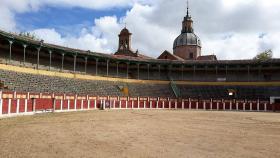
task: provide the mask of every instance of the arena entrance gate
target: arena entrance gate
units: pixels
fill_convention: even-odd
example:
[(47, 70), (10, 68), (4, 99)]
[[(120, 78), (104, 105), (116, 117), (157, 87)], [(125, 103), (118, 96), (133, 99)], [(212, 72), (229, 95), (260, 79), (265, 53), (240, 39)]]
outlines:
[(272, 111), (277, 112), (275, 111), (280, 111), (280, 97), (271, 97), (270, 99), (270, 103), (272, 106)]

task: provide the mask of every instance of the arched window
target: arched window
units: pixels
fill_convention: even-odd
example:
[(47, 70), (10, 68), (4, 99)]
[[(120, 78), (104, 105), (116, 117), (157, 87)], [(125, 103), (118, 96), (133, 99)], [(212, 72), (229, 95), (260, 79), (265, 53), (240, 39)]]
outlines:
[(193, 59), (194, 57), (193, 53), (190, 53), (189, 56), (190, 59)]

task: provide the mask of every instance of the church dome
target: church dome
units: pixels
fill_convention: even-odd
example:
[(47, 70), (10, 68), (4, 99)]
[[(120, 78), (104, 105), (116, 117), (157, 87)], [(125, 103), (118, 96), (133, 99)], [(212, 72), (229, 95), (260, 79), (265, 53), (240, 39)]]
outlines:
[(120, 33), (120, 35), (126, 35), (131, 34), (127, 28), (126, 27), (122, 29)]
[(201, 42), (198, 36), (193, 33), (183, 33), (177, 37), (174, 42), (173, 47), (174, 48), (181, 46), (197, 46), (201, 47)]

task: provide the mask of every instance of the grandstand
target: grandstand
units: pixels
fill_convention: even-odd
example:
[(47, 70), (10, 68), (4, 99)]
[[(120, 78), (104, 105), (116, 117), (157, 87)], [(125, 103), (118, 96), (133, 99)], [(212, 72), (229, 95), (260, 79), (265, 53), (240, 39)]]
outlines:
[(221, 110), (243, 110), (258, 111), (279, 110), (278, 99), (280, 95), (280, 59), (256, 60), (218, 60), (215, 55), (201, 56), (201, 42), (198, 36), (193, 32), (193, 21), (188, 12), (183, 21), (181, 34), (175, 39), (173, 47), (174, 54), (165, 51), (157, 58), (148, 57), (140, 52), (132, 50), (131, 34), (127, 28), (122, 29), (119, 35), (119, 46), (116, 54), (107, 54), (70, 48), (47, 43), (16, 34), (0, 31), (0, 86), (1, 90), (0, 103), (0, 115), (5, 114), (35, 112), (39, 110), (70, 110), (98, 108), (109, 100), (112, 108), (135, 108), (188, 109)]

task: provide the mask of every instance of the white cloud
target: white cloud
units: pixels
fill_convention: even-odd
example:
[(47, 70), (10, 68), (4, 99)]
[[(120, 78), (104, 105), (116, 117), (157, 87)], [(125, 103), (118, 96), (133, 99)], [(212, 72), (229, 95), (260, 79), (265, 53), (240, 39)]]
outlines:
[(6, 7), (0, 5), (0, 29), (6, 30), (9, 31), (16, 31), (16, 23), (13, 19), (14, 17), (12, 16), (14, 16), (8, 8), (4, 8)]
[(54, 43), (58, 45), (64, 45), (65, 41), (58, 32), (55, 31), (55, 29), (50, 29), (44, 28), (46, 29), (41, 29), (33, 30), (32, 33), (34, 33), (39, 39), (43, 39), (45, 41), (49, 43)]
[[(44, 39), (48, 42), (82, 49), (109, 53), (113, 53), (117, 49), (118, 35), (123, 26), (124, 20), (127, 24), (127, 26), (133, 34), (132, 38), (133, 42), (132, 47), (147, 55), (155, 57), (159, 55), (166, 49), (172, 52), (173, 39), (180, 34), (182, 20), (185, 15), (186, 8), (185, 1), (179, 0), (155, 0), (151, 2), (147, 0), (86, 0), (82, 1), (70, 0), (23, 0), (19, 1), (11, 0), (2, 0), (0, 3), (0, 28), (5, 30), (16, 31), (17, 27), (14, 19), (15, 13), (33, 11), (39, 10), (42, 7), (47, 5), (69, 7), (80, 7), (94, 9), (104, 9), (130, 6), (132, 8), (127, 11), (126, 15), (120, 19), (114, 16), (107, 16), (95, 19), (91, 29), (82, 29), (79, 36), (71, 35), (63, 37), (55, 30), (51, 28), (47, 28), (35, 30), (36, 35)], [(217, 54), (219, 59), (244, 59), (254, 57), (257, 53), (266, 49), (273, 49), (274, 53), (274, 57), (280, 57), (279, 31), (280, 25), (279, 17), (280, 15), (280, 2), (275, 0), (247, 0), (249, 1), (238, 0), (234, 1), (230, 0), (197, 0), (191, 2), (191, 14), (194, 20), (195, 33), (200, 36), (203, 46), (203, 54)], [(258, 38), (261, 34), (265, 34), (262, 38)]]

